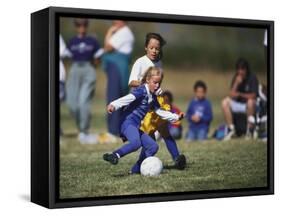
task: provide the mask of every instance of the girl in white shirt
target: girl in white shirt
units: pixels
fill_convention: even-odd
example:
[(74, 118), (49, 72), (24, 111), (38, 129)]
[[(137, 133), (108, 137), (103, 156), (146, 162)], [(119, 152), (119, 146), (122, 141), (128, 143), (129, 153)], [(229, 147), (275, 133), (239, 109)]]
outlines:
[[(141, 85), (143, 79), (145, 79), (144, 75), (150, 67), (158, 67), (162, 72), (162, 64), (161, 60), (163, 56), (163, 52), (162, 48), (166, 43), (160, 34), (154, 33), (147, 33), (145, 43), (145, 48), (146, 54), (138, 59), (137, 59), (132, 68), (131, 74), (129, 80), (129, 85), (131, 88), (135, 88)], [(175, 162), (175, 166), (179, 169), (184, 169), (186, 165), (186, 159), (184, 155), (180, 155), (175, 141), (169, 132), (168, 126), (168, 122), (160, 118), (154, 111), (149, 111), (146, 115), (142, 122), (141, 128), (140, 129), (154, 138), (154, 134), (157, 130), (160, 133), (166, 144), (166, 146), (172, 157)], [(156, 93), (158, 102), (163, 110), (170, 111), (170, 106), (164, 102), (163, 96), (160, 96), (162, 91), (160, 86)], [(138, 167), (138, 164), (134, 165)], [(134, 170), (134, 167), (131, 169)]]

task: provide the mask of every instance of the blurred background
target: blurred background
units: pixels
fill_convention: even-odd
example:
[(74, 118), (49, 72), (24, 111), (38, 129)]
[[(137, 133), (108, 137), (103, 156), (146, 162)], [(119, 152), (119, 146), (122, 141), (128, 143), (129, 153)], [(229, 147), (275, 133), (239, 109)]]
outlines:
[[(260, 83), (266, 84), (267, 80), (265, 51), (264, 40), (265, 29), (258, 28), (240, 27), (209, 26), (203, 25), (180, 24), (149, 22), (135, 22), (131, 21), (127, 23), (131, 29), (135, 37), (135, 41), (130, 68), (136, 59), (144, 55), (144, 47), (145, 35), (149, 32), (156, 32), (161, 34), (167, 43), (163, 48), (164, 56), (162, 60), (165, 77), (162, 85), (162, 89), (171, 91), (174, 95), (174, 102), (181, 110), (185, 112), (189, 102), (192, 98), (193, 94), (193, 86), (196, 81), (200, 79), (206, 82), (208, 89), (207, 97), (211, 102), (213, 106), (214, 119), (211, 126), (211, 130), (215, 128), (224, 121), (220, 106), (221, 100), (228, 94), (231, 80), (235, 72), (235, 64), (238, 58), (242, 57), (248, 60), (252, 72), (256, 74)], [(106, 76), (101, 66), (97, 66), (97, 86), (93, 104), (93, 113), (92, 126), (93, 130), (98, 132), (105, 127), (105, 106)], [(111, 20), (89, 19), (88, 35), (93, 35), (97, 38), (102, 46), (106, 32), (111, 25)], [(73, 18), (61, 18), (60, 23), (60, 32), (66, 43), (76, 34), (73, 22)], [(69, 125), (75, 126), (63, 104), (61, 113), (63, 128), (73, 128)], [(69, 68), (70, 62), (66, 60), (66, 71)], [(184, 128), (187, 128), (185, 121), (183, 121)]]

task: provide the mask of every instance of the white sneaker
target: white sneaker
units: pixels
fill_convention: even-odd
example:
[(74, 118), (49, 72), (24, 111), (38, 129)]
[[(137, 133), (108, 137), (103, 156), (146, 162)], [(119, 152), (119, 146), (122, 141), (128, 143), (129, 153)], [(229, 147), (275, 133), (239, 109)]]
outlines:
[(78, 137), (78, 141), (82, 144), (97, 144), (98, 142), (98, 136), (95, 134), (87, 134), (82, 132), (80, 133), (79, 133)]
[(233, 130), (229, 130), (229, 131), (225, 137), (224, 137), (223, 141), (227, 141), (231, 139), (235, 134), (235, 129), (231, 129)]

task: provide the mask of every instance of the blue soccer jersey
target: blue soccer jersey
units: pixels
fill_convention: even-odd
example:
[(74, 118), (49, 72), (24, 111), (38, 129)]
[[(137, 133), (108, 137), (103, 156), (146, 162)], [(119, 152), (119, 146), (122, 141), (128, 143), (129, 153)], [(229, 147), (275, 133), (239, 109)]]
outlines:
[(95, 38), (90, 36), (80, 37), (74, 36), (70, 41), (68, 45), (68, 48), (70, 51), (71, 52), (73, 61), (81, 62), (82, 61), (91, 61), (96, 53), (100, 48), (100, 44), (99, 43)]
[(147, 84), (138, 87), (132, 90), (131, 93), (110, 103), (113, 107), (117, 110), (122, 108), (122, 111), (120, 125), (121, 126), (120, 131), (122, 136), (122, 132), (126, 129), (128, 125), (133, 125), (139, 129), (141, 122), (147, 113), (150, 109), (155, 110), (156, 114), (160, 116), (163, 119), (171, 122), (178, 121), (180, 117), (176, 114), (161, 109), (159, 104), (157, 100), (157, 96), (149, 91)]
[(131, 103), (123, 108), (122, 117), (123, 121), (127, 120), (131, 120), (133, 121), (139, 126), (141, 122), (146, 114), (150, 109), (156, 109), (160, 108), (156, 95), (152, 94), (149, 94), (144, 84), (130, 91), (132, 92), (130, 93), (135, 96), (136, 99)]

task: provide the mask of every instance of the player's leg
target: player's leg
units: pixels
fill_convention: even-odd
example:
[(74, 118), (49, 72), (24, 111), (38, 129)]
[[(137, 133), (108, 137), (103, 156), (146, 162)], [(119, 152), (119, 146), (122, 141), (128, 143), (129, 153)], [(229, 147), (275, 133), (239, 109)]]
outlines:
[(142, 148), (141, 152), (137, 161), (132, 167), (130, 171), (130, 174), (136, 174), (140, 173), (140, 169), (142, 161), (146, 158), (145, 151), (145, 150), (146, 149)]
[(159, 148), (157, 143), (156, 142), (156, 141), (147, 134), (141, 131), (140, 134), (141, 132), (141, 142), (143, 147), (145, 151), (145, 157), (147, 157), (154, 156), (157, 152)]
[(154, 139), (152, 138), (147, 134), (141, 131), (140, 134), (141, 139), (142, 147), (141, 153), (140, 153), (138, 161), (135, 163), (131, 169), (131, 174), (140, 173), (140, 168), (141, 164), (145, 158), (152, 156), (154, 156), (157, 152), (159, 147), (158, 146)]
[(181, 139), (182, 133), (182, 128), (180, 127), (169, 127), (169, 131), (171, 135), (174, 139)]
[(113, 164), (117, 164), (119, 159), (119, 158), (123, 157), (128, 154), (138, 150), (141, 146), (140, 132), (138, 128), (134, 125), (130, 124), (122, 131), (122, 134), (126, 137), (129, 142), (118, 149), (109, 154), (110, 153), (108, 153), (103, 156), (104, 160), (108, 161)]
[(170, 134), (168, 128), (168, 122), (164, 122), (166, 123), (162, 124), (157, 128), (163, 139), (169, 152), (172, 157), (172, 158), (175, 163), (175, 167), (179, 169), (184, 169), (186, 166), (186, 157), (182, 154), (180, 154), (176, 143), (174, 139)]
[(171, 135), (170, 134), (168, 128), (168, 122), (165, 122), (157, 128), (157, 129), (161, 135), (161, 136), (163, 139), (169, 152), (173, 159), (174, 161), (179, 155), (179, 151), (177, 147), (177, 145), (175, 141)]

